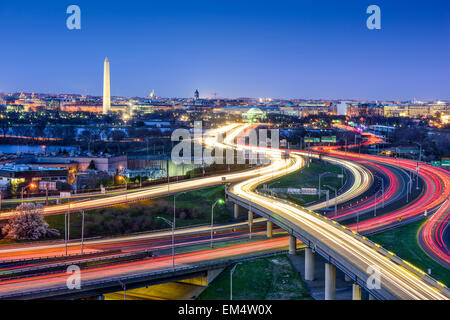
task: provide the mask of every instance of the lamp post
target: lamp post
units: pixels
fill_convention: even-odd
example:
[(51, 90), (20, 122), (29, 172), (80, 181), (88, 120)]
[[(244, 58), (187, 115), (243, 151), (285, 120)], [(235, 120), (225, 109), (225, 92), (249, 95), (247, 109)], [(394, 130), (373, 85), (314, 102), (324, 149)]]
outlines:
[(175, 194), (174, 193), (173, 204), (173, 229), (175, 229), (176, 221), (176, 199), (179, 195), (187, 193), (185, 192), (181, 192), (183, 193)]
[(172, 230), (172, 257), (173, 267), (173, 271), (175, 270), (174, 255), (174, 228), (175, 224), (169, 220), (163, 217), (157, 216), (156, 218), (164, 221), (171, 226)]
[(124, 181), (125, 183), (126, 190), (127, 190), (127, 186), (128, 184), (127, 180), (123, 175), (119, 175), (119, 179), (120, 181)]
[(319, 188), (318, 192), (319, 190), (318, 195), (319, 199), (320, 199), (321, 191), (321, 177), (324, 175), (329, 174), (333, 174), (330, 172), (322, 172), (324, 173), (320, 173), (319, 176), (319, 186), (318, 190)]
[(380, 176), (375, 174), (375, 176), (379, 178), (381, 180), (382, 186), (382, 206), (384, 209), (385, 204), (384, 199), (384, 179)]
[(337, 214), (337, 188), (331, 187), (333, 186), (325, 185), (327, 187), (335, 191), (334, 205), (335, 209), (334, 210), (334, 215), (336, 218)]
[[(281, 183), (279, 182), (281, 181), (276, 181), (278, 182), (274, 182), (268, 185), (268, 189), (270, 189), (270, 186), (277, 184)], [(272, 196), (273, 196), (273, 191), (270, 191)]]
[(28, 184), (30, 185), (21, 188), (21, 204), (23, 204), (24, 200), (24, 191), (29, 188), (32, 189), (34, 189), (36, 186), (36, 184), (32, 183)]
[(230, 273), (230, 300), (234, 300), (232, 298), (232, 280), (233, 274), (236, 268), (240, 263), (241, 265), (241, 262), (240, 262), (236, 264), (235, 264), (231, 270)]
[(81, 241), (81, 255), (83, 255), (84, 241), (84, 231), (85, 211), (83, 210), (79, 210), (79, 211), (82, 215), (82, 224)]
[(211, 223), (210, 240), (210, 246), (212, 249), (213, 245), (213, 222), (214, 208), (219, 202), (219, 204), (223, 204), (224, 202), (224, 200), (220, 198), (213, 203), (211, 210)]

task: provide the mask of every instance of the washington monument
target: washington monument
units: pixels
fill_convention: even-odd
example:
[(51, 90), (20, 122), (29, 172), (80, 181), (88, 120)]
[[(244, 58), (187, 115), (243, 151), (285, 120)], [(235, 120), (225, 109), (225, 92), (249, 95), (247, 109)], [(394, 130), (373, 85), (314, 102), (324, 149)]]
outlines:
[(110, 78), (109, 61), (107, 57), (106, 57), (104, 61), (104, 70), (103, 91), (103, 114), (108, 114), (110, 110), (111, 106), (110, 87)]

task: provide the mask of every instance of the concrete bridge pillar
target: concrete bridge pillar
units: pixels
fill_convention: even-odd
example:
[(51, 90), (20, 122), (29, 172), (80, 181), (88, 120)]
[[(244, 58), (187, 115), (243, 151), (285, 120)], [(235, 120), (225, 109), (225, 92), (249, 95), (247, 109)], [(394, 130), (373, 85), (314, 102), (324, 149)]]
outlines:
[(236, 202), (234, 205), (234, 219), (237, 219), (239, 216), (239, 206)]
[(335, 300), (336, 290), (336, 267), (330, 263), (326, 263), (325, 266), (325, 300)]
[(305, 248), (305, 280), (309, 281), (313, 281), (314, 279), (314, 270), (315, 272), (314, 264), (314, 260), (315, 258), (314, 253), (313, 253), (311, 248)]
[(296, 254), (296, 240), (295, 236), (291, 235), (289, 237), (289, 254), (294, 255)]
[(267, 238), (272, 238), (273, 234), (273, 223), (271, 221), (267, 220)]
[(361, 292), (361, 288), (358, 284), (354, 283), (352, 286), (352, 300), (361, 300), (361, 296), (362, 296)]

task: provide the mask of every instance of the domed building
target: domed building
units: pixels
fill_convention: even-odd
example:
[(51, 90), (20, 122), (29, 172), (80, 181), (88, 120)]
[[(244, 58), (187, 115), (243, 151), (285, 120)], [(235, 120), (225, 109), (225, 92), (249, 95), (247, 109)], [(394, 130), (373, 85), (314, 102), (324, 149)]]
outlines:
[(248, 111), (242, 114), (242, 119), (245, 121), (255, 122), (258, 121), (262, 121), (266, 120), (266, 113), (261, 110), (261, 109), (255, 107), (248, 110)]

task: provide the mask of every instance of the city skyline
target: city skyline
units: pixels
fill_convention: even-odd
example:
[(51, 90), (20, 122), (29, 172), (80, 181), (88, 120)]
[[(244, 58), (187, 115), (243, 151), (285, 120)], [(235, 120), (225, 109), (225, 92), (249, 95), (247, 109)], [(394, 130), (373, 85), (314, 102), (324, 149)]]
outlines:
[[(347, 1), (338, 5), (329, 1), (318, 4), (285, 2), (265, 6), (252, 2), (241, 4), (233, 2), (211, 4), (201, 1), (191, 4), (178, 3), (175, 8), (162, 3), (132, 4), (122, 10), (115, 4), (79, 2), (81, 10), (81, 30), (68, 30), (65, 25), (67, 5), (50, 3), (44, 6), (26, 2), (19, 5), (8, 1), (0, 5), (1, 28), (8, 31), (4, 37), (4, 44), (11, 49), (0, 52), (0, 60), (4, 62), (0, 86), (0, 92), (30, 92), (73, 93), (100, 96), (102, 91), (100, 62), (108, 55), (113, 65), (111, 92), (113, 96), (147, 96), (153, 88), (158, 96), (173, 97), (190, 97), (197, 87), (203, 97), (212, 97), (216, 91), (219, 98), (255, 97), (321, 99), (401, 100), (448, 100), (449, 81), (447, 75), (450, 68), (448, 57), (449, 4), (443, 1), (409, 2), (408, 6), (380, 1), (382, 24), (381, 30), (368, 30), (365, 25), (368, 16), (365, 11), (370, 2)], [(24, 43), (31, 49), (23, 50)]]

